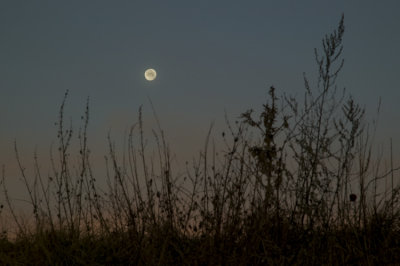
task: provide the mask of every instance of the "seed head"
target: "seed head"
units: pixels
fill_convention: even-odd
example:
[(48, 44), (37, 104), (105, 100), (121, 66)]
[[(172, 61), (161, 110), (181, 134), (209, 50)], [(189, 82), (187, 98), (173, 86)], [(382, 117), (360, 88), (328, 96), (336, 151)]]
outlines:
[(349, 197), (351, 202), (355, 202), (357, 198), (356, 194), (350, 194), (350, 196)]

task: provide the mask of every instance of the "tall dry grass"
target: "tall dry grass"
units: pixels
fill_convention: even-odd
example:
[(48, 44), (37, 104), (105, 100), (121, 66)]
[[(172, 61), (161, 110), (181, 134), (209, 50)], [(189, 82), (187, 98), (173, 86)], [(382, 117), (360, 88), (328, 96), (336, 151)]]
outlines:
[[(5, 231), (0, 241), (0, 263), (5, 265), (24, 264), (49, 265), (104, 264), (161, 265), (270, 265), (304, 264), (308, 265), (387, 264), (399, 262), (399, 185), (396, 181), (398, 168), (392, 162), (389, 169), (382, 169), (379, 160), (375, 161), (373, 151), (372, 132), (364, 116), (365, 111), (343, 90), (337, 90), (336, 79), (343, 65), (341, 57), (344, 27), (343, 16), (336, 31), (323, 39), (322, 51), (315, 50), (315, 58), (320, 71), (316, 89), (309, 85), (308, 78), (304, 76), (304, 99), (300, 100), (286, 95), (278, 97), (273, 86), (269, 91), (269, 97), (260, 114), (255, 119), (253, 110), (246, 111), (233, 125), (227, 119), (227, 131), (222, 134), (224, 149), (216, 151), (211, 127), (206, 139), (204, 150), (196, 160), (186, 164), (184, 175), (176, 174), (171, 166), (171, 153), (163, 131), (159, 125), (152, 133), (157, 149), (154, 157), (148, 156), (141, 108), (139, 112), (138, 122), (130, 128), (125, 149), (121, 152), (116, 149), (112, 139), (108, 137), (109, 150), (105, 160), (107, 170), (104, 177), (93, 174), (88, 143), (89, 102), (82, 118), (83, 125), (75, 135), (73, 127), (65, 127), (63, 114), (68, 92), (60, 105), (58, 125), (58, 146), (51, 151), (52, 174), (41, 174), (38, 159), (34, 158), (34, 176), (28, 176), (19, 158), (17, 144), (15, 151), (23, 183), (27, 191), (35, 226), (26, 226), (15, 212), (11, 195), (7, 192), (6, 177), (3, 166), (2, 184), (5, 202), (1, 205), (3, 212), (8, 211), (13, 218), (17, 233), (14, 239), (10, 239)], [(79, 152), (75, 155), (70, 153), (71, 142), (78, 140)], [(101, 188), (96, 183), (97, 178), (106, 178), (107, 188)]]

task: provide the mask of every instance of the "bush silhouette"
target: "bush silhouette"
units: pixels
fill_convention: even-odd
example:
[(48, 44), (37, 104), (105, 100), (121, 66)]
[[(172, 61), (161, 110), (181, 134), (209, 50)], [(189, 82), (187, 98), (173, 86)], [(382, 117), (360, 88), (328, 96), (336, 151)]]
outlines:
[[(0, 264), (70, 265), (75, 264), (191, 265), (215, 265), (358, 264), (395, 263), (399, 261), (399, 187), (394, 184), (393, 177), (398, 169), (392, 166), (386, 173), (380, 175), (379, 165), (372, 163), (372, 145), (363, 109), (343, 90), (338, 90), (336, 80), (343, 66), (341, 55), (343, 50), (344, 20), (343, 15), (337, 29), (323, 38), (321, 51), (315, 50), (315, 57), (319, 70), (316, 89), (311, 87), (308, 78), (304, 75), (305, 94), (302, 100), (285, 95), (278, 97), (274, 86), (269, 89), (269, 97), (260, 114), (255, 118), (254, 110), (245, 111), (234, 125), (227, 121), (227, 132), (223, 133), (224, 150), (217, 152), (211, 143), (212, 131), (211, 127), (202, 154), (192, 165), (188, 164), (184, 175), (174, 175), (169, 148), (160, 125), (153, 135), (157, 148), (156, 157), (148, 157), (141, 108), (137, 123), (130, 128), (126, 149), (120, 157), (109, 135), (109, 149), (106, 158), (106, 189), (98, 187), (93, 173), (88, 144), (89, 102), (82, 118), (83, 124), (77, 135), (79, 150), (76, 158), (71, 158), (70, 146), (75, 137), (72, 127), (64, 128), (64, 108), (68, 95), (67, 91), (60, 107), (58, 126), (58, 148), (51, 153), (52, 173), (47, 176), (41, 174), (38, 161), (34, 158), (35, 176), (28, 177), (20, 160), (16, 143), (15, 150), (23, 181), (28, 193), (35, 226), (26, 226), (16, 213), (6, 185), (6, 177), (3, 169), (2, 183), (5, 202), (0, 207), (11, 213), (17, 231), (16, 237), (9, 238), (6, 231), (0, 241)], [(378, 190), (379, 184), (390, 181), (392, 187), (382, 195)]]

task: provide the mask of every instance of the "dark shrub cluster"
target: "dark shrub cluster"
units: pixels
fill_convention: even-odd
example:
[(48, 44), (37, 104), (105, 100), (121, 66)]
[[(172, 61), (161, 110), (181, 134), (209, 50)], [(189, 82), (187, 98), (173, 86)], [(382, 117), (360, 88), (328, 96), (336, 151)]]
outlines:
[[(79, 150), (77, 157), (72, 157), (70, 147), (75, 135), (72, 127), (66, 128), (64, 122), (64, 105), (67, 98), (66, 94), (60, 108), (58, 125), (58, 148), (51, 152), (52, 173), (43, 176), (35, 155), (35, 176), (27, 176), (15, 148), (23, 182), (27, 190), (33, 214), (34, 226), (26, 226), (16, 214), (6, 188), (6, 177), (3, 170), (2, 184), (6, 207), (13, 218), (18, 232), (12, 240), (5, 233), (0, 240), (0, 264), (5, 265), (266, 265), (301, 265), (392, 264), (400, 261), (399, 238), (399, 186), (393, 183), (397, 168), (392, 167), (382, 175), (378, 164), (372, 164), (372, 145), (364, 115), (364, 111), (346, 92), (337, 89), (336, 79), (343, 65), (341, 57), (344, 27), (343, 16), (336, 31), (322, 39), (322, 51), (314, 50), (320, 77), (315, 88), (309, 85), (308, 78), (304, 76), (305, 91), (303, 100), (284, 95), (279, 98), (272, 86), (269, 91), (269, 98), (258, 116), (251, 110), (245, 111), (234, 125), (227, 123), (227, 132), (223, 134), (224, 150), (216, 152), (211, 140), (211, 129), (200, 157), (189, 164), (183, 174), (176, 174), (172, 168), (170, 152), (161, 126), (153, 134), (156, 146), (156, 156), (148, 156), (141, 108), (137, 124), (131, 126), (124, 151), (119, 155), (110, 136), (106, 173), (107, 189), (100, 188), (92, 171), (87, 136), (89, 117), (89, 103), (82, 118), (83, 124), (77, 135)], [(389, 184), (390, 190), (380, 191), (381, 184)]]

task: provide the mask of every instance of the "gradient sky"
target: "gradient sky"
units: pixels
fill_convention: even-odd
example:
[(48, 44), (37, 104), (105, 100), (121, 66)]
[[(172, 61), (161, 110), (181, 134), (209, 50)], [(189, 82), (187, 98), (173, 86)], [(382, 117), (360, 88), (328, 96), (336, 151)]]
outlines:
[[(80, 126), (80, 115), (84, 112), (86, 97), (90, 97), (89, 145), (100, 158), (106, 154), (106, 136), (110, 130), (116, 142), (121, 142), (119, 138), (127, 127), (136, 121), (138, 108), (141, 104), (149, 124), (153, 123), (148, 97), (152, 100), (173, 151), (185, 155), (196, 155), (203, 144), (210, 122), (216, 122), (216, 134), (224, 125), (224, 111), (233, 118), (250, 108), (258, 109), (265, 100), (269, 86), (274, 85), (278, 91), (299, 95), (303, 92), (303, 71), (312, 79), (318, 71), (314, 59), (314, 47), (320, 48), (322, 37), (336, 28), (343, 12), (345, 17), (344, 56), (346, 62), (337, 84), (347, 89), (361, 105), (366, 106), (370, 114), (374, 114), (378, 98), (382, 98), (379, 132), (382, 142), (393, 136), (395, 152), (400, 153), (399, 71), (400, 53), (400, 1), (347, 1), (306, 0), (300, 1), (173, 1), (35, 1), (1, 0), (0, 8), (0, 163), (5, 165), (9, 175), (15, 171), (13, 142), (16, 138), (28, 168), (32, 165), (32, 155), (36, 146), (40, 156), (46, 156), (51, 142), (56, 140), (58, 108), (66, 90), (71, 91), (66, 106), (66, 119), (71, 119), (75, 128)], [(157, 69), (157, 79), (150, 83), (144, 80), (143, 72), (150, 67)]]

